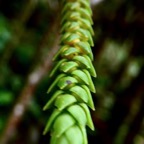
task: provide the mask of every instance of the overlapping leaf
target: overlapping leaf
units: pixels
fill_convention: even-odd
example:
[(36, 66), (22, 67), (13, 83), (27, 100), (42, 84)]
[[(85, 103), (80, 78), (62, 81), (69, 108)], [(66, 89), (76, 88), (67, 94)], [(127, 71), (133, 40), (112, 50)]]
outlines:
[(55, 77), (55, 79), (49, 88), (48, 93), (51, 97), (49, 101), (45, 104), (44, 110), (49, 109), (49, 108), (54, 109), (49, 119), (45, 129), (44, 134), (49, 131), (51, 132), (51, 139), (50, 144), (87, 144), (86, 128), (85, 130), (86, 124), (90, 129), (94, 130), (93, 124), (88, 106), (94, 110), (94, 106), (92, 98), (90, 91), (95, 92), (95, 88), (91, 76), (97, 77), (96, 76), (95, 70), (92, 64), (93, 56), (90, 45), (91, 46), (95, 45), (93, 43), (92, 36), (94, 33), (91, 24), (93, 24), (91, 16), (92, 12), (90, 7), (89, 0), (62, 0), (62, 6), (63, 8), (61, 14), (61, 36), (60, 43), (61, 47), (53, 59), (58, 62), (50, 74), (50, 77)]

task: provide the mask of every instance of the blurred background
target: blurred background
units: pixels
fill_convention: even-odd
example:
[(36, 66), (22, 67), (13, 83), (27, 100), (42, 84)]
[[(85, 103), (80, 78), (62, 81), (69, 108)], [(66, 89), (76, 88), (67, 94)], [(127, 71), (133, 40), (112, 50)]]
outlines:
[[(45, 136), (41, 135), (46, 124), (50, 112), (41, 110), (49, 99), (49, 95), (46, 94), (50, 82), (49, 77), (49, 73), (53, 65), (52, 59), (59, 47), (59, 28), (60, 10), (58, 0), (0, 0), (0, 144), (40, 144), (49, 143), (49, 133)], [(144, 0), (91, 0), (91, 5), (93, 12), (93, 19), (94, 23), (93, 27), (95, 34), (93, 38), (95, 45), (92, 49), (95, 58), (93, 62), (95, 68), (97, 72), (97, 78), (93, 80), (98, 93), (92, 94), (95, 105), (96, 111), (91, 111), (92, 117), (94, 122), (95, 128), (94, 132), (87, 128), (88, 138), (89, 144), (144, 144)]]

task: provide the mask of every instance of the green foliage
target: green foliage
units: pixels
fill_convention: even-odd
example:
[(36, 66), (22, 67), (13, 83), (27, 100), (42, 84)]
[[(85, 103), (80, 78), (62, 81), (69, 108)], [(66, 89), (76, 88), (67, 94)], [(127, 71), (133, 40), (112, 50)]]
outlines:
[(89, 1), (77, 0), (68, 1), (62, 0), (61, 25), (61, 38), (60, 43), (61, 47), (53, 59), (58, 63), (51, 72), (50, 76), (55, 78), (54, 82), (51, 85), (48, 90), (48, 94), (52, 96), (45, 106), (44, 110), (51, 108), (53, 109), (52, 115), (51, 115), (45, 128), (44, 133), (45, 135), (49, 130), (51, 133), (51, 144), (87, 144), (86, 125), (91, 129), (94, 130), (93, 124), (88, 106), (94, 110), (94, 106), (90, 91), (95, 93), (95, 88), (92, 81), (91, 76), (97, 77), (96, 76), (95, 70), (92, 64), (93, 56), (90, 46), (94, 46), (92, 36), (94, 34), (93, 30), (91, 26), (92, 22), (91, 15), (92, 14)]
[(0, 15), (0, 54), (3, 49), (7, 41), (10, 39), (11, 35), (11, 34), (8, 28), (8, 23), (3, 16)]
[(0, 91), (0, 106), (5, 106), (10, 104), (13, 100), (13, 94), (11, 92), (7, 91)]

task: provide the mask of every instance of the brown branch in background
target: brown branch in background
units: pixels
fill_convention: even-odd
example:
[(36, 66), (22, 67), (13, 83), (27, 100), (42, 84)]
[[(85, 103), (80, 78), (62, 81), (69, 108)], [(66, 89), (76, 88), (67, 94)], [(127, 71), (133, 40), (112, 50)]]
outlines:
[(126, 144), (129, 143), (133, 143), (134, 139), (134, 138), (138, 133), (140, 130), (142, 125), (141, 125), (143, 121), (144, 115), (143, 116), (144, 112), (143, 114), (144, 106), (144, 99), (143, 95), (144, 93), (143, 91), (144, 87), (144, 83), (142, 83), (137, 89), (136, 95), (135, 96), (135, 100), (134, 98), (132, 105), (133, 103), (133, 107), (129, 110), (131, 110), (131, 117), (128, 118), (130, 119), (128, 125), (130, 125), (129, 128), (128, 132), (126, 136), (125, 141)]
[(29, 74), (25, 85), (20, 94), (19, 98), (16, 103), (13, 109), (9, 118), (5, 129), (0, 140), (0, 143), (3, 144), (7, 144), (9, 141), (14, 135), (16, 131), (18, 125), (22, 119), (23, 116), (25, 112), (28, 107), (32, 96), (35, 91), (37, 86), (42, 79), (48, 72), (50, 69), (52, 65), (52, 59), (55, 53), (57, 52), (58, 48), (59, 35), (58, 32), (55, 36), (55, 40), (52, 47), (47, 56), (38, 67)]
[[(132, 101), (131, 102), (130, 109), (129, 107), (129, 112), (125, 118), (124, 119), (122, 123), (119, 127), (117, 134), (115, 138), (115, 143), (122, 144), (124, 144), (127, 137), (132, 133), (132, 134), (136, 134), (136, 131), (132, 131), (131, 133), (130, 127), (133, 125), (134, 121), (137, 117), (137, 116), (142, 109), (141, 108), (143, 105), (142, 98), (143, 94), (143, 90), (144, 86), (143, 84), (141, 84), (136, 91), (136, 94), (135, 92), (134, 97)], [(128, 139), (132, 141), (134, 137), (134, 136), (131, 135), (131, 137), (132, 138)], [(129, 143), (133, 143), (131, 142), (126, 142)], [(136, 123), (135, 125), (137, 125)]]
[[(144, 142), (144, 115), (140, 124), (140, 127), (138, 131), (134, 137), (134, 141), (133, 139), (134, 144), (143, 144)], [(144, 104), (144, 99), (143, 102)], [(144, 106), (144, 105), (143, 104), (143, 106)], [(142, 110), (143, 110), (143, 109), (142, 108)], [(140, 115), (140, 112), (139, 113)], [(142, 113), (142, 115), (143, 115), (143, 114)], [(136, 120), (136, 122), (137, 122), (137, 121)], [(137, 125), (136, 124), (136, 126), (137, 126)], [(129, 136), (130, 136), (130, 135), (129, 134)], [(127, 139), (128, 139), (128, 138), (127, 137)]]
[[(52, 19), (51, 23), (50, 21), (50, 26), (47, 27), (44, 34), (43, 35), (42, 39), (41, 40), (35, 53), (32, 62), (33, 60), (33, 65), (35, 66), (38, 61), (38, 63), (40, 62), (36, 59), (41, 56), (42, 57), (41, 59), (45, 58), (47, 56), (46, 54), (48, 51), (48, 47), (52, 47), (51, 46), (55, 38), (55, 34), (53, 33), (57, 33), (56, 31), (58, 28), (59, 18), (57, 15), (57, 18)], [(59, 9), (58, 9), (53, 12), (57, 14), (59, 13)]]

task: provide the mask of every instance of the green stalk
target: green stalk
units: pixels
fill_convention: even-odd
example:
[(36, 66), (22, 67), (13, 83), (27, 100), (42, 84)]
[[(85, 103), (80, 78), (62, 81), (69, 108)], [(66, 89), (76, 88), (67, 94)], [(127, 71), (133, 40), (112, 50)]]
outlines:
[(91, 76), (96, 77), (96, 73), (94, 68), (92, 64), (93, 56), (91, 49), (93, 45), (92, 35), (94, 34), (93, 30), (91, 26), (93, 23), (91, 17), (92, 13), (89, 0), (62, 0), (61, 25), (61, 33), (60, 48), (56, 55), (55, 55), (54, 59), (57, 63), (49, 76), (56, 78), (49, 88), (48, 93), (51, 97), (44, 107), (44, 110), (49, 109), (53, 109), (52, 115), (50, 117), (45, 128), (44, 133), (45, 135), (49, 130), (51, 134), (51, 139), (50, 144), (88, 144), (86, 130), (86, 124), (90, 129), (94, 130), (94, 126), (93, 124), (88, 106), (94, 110), (94, 106), (91, 94), (91, 92), (95, 92), (95, 88)]

